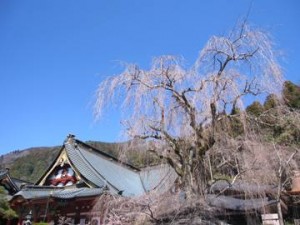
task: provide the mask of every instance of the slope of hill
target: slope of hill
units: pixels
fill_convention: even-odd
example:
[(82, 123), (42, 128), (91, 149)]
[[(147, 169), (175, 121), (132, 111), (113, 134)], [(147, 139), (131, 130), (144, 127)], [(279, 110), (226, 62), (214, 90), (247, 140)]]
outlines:
[(3, 170), (3, 168), (9, 168), (11, 176), (18, 179), (25, 180), (31, 182), (35, 182), (48, 167), (59, 151), (61, 147), (59, 145), (54, 147), (35, 147), (9, 153), (0, 157), (0, 166)]
[[(53, 161), (59, 152), (62, 146), (54, 146), (52, 147), (34, 147), (23, 150), (14, 151), (10, 153), (0, 156), (0, 169), (9, 168), (10, 170), (10, 175), (15, 178), (35, 183), (50, 165)], [(147, 165), (151, 165), (157, 163), (157, 159), (150, 155), (144, 151), (138, 151), (142, 149), (134, 149), (130, 150), (125, 153), (121, 150), (125, 147), (127, 148), (130, 143), (109, 143), (94, 141), (87, 141), (86, 143), (91, 146), (102, 151), (107, 153), (115, 158), (119, 158), (125, 162), (139, 168)]]

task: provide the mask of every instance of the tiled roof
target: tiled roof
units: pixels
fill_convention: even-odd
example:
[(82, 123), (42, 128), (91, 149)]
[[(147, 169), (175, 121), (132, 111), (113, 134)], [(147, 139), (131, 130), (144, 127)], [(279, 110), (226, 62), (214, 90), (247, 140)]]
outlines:
[[(13, 197), (21, 196), (26, 199), (39, 198), (46, 198), (50, 196), (58, 198), (70, 198), (87, 196), (101, 194), (103, 189), (107, 187), (111, 194), (121, 194), (124, 196), (136, 196), (141, 195), (149, 191), (154, 190), (161, 192), (165, 192), (173, 185), (176, 178), (176, 174), (169, 166), (164, 165), (148, 168), (144, 170), (140, 170), (130, 165), (123, 163), (100, 150), (95, 149), (82, 142), (71, 137), (66, 140), (61, 151), (65, 150), (68, 158), (72, 166), (83, 179), (90, 184), (92, 188), (78, 188), (80, 187), (75, 185), (67, 188), (59, 188), (35, 185), (36, 186), (28, 186), (24, 188)], [(47, 172), (43, 175), (46, 176)]]
[[(1, 169), (0, 174), (0, 186), (2, 182), (2, 184), (7, 191), (8, 191), (10, 195), (12, 195), (18, 191), (19, 190), (19, 186), (17, 186), (17, 185), (12, 179), (9, 174), (9, 170), (7, 168), (6, 170), (2, 170)], [(2, 181), (1, 180), (4, 179), (5, 179), (4, 182)]]
[(53, 188), (47, 188), (40, 186), (30, 186), (32, 187), (28, 187), (24, 188), (13, 196), (16, 198), (20, 196), (27, 200), (32, 199), (41, 199), (50, 197), (54, 198), (63, 199), (70, 199), (78, 197), (82, 197), (95, 196), (99, 195), (103, 192), (103, 188), (83, 188), (73, 189)]
[(102, 194), (104, 189), (102, 188), (81, 188), (77, 190), (71, 189), (66, 189), (60, 192), (54, 193), (53, 197), (55, 198), (68, 199), (77, 197), (81, 197), (96, 196)]
[(20, 189), (22, 186), (27, 185), (32, 185), (34, 184), (27, 181), (22, 180), (14, 178), (11, 178), (12, 182)]
[(146, 168), (140, 172), (140, 176), (144, 187), (146, 191), (149, 191), (154, 190), (159, 192), (160, 193), (166, 192), (174, 183), (177, 177), (177, 175), (173, 169), (169, 166), (165, 164), (164, 164), (156, 166), (147, 168)]
[[(244, 211), (259, 210), (269, 205), (275, 204), (276, 200), (271, 199), (267, 197), (264, 197), (264, 194), (271, 193), (275, 191), (275, 186), (269, 185), (258, 184), (248, 183), (241, 181), (237, 181), (232, 184), (224, 180), (219, 180), (211, 186), (210, 191), (211, 194), (206, 195), (206, 200), (209, 205), (222, 209), (232, 210), (237, 211)], [(251, 194), (251, 198), (247, 198), (247, 194)], [(230, 193), (226, 195), (227, 191)]]
[(212, 194), (206, 196), (206, 200), (208, 203), (210, 205), (218, 208), (230, 210), (241, 211), (258, 210), (268, 205), (275, 204), (277, 200), (269, 200), (268, 198), (264, 198), (244, 199), (240, 199), (229, 196), (219, 195), (212, 195)]
[(117, 193), (121, 191), (123, 196), (135, 196), (144, 194), (144, 193), (155, 189), (160, 192), (166, 192), (174, 182), (177, 176), (173, 169), (172, 169), (167, 165), (163, 165), (154, 167), (150, 167), (141, 171), (119, 161), (102, 154), (100, 150), (96, 150), (87, 146), (76, 140), (66, 141), (65, 146), (69, 159), (79, 172), (87, 179), (94, 183), (98, 187), (103, 187), (106, 183), (112, 193)]
[(69, 158), (73, 164), (74, 165), (75, 165), (78, 171), (87, 179), (92, 182), (95, 186), (100, 188), (105, 186), (106, 184), (105, 180), (100, 175), (91, 165), (85, 158), (80, 150), (76, 149), (74, 145), (67, 142), (65, 144), (65, 148), (68, 154)]
[(96, 172), (107, 181), (109, 186), (117, 191), (123, 191), (123, 196), (132, 196), (144, 194), (146, 190), (144, 188), (138, 172), (132, 170), (113, 160), (110, 160), (92, 151), (79, 146), (78, 145), (77, 150), (84, 157), (84, 161), (89, 163), (89, 165), (93, 167), (94, 171)]
[(8, 170), (0, 170), (0, 180), (7, 176), (8, 172)]

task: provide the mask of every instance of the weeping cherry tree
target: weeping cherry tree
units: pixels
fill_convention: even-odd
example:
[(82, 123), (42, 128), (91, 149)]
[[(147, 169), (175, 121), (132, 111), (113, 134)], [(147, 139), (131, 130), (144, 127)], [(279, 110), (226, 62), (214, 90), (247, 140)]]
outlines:
[[(122, 123), (129, 138), (138, 138), (147, 140), (149, 151), (164, 159), (175, 170), (178, 175), (181, 186), (190, 197), (192, 193), (203, 194), (207, 181), (208, 174), (207, 169), (206, 152), (216, 144), (223, 136), (216, 128), (218, 121), (239, 109), (243, 109), (243, 102), (246, 96), (278, 92), (282, 86), (282, 74), (276, 58), (271, 39), (266, 32), (253, 28), (244, 22), (236, 27), (226, 36), (212, 36), (208, 41), (191, 67), (186, 68), (183, 59), (179, 57), (166, 55), (155, 58), (149, 69), (143, 69), (134, 64), (126, 64), (124, 71), (101, 82), (97, 90), (97, 99), (95, 105), (96, 116), (101, 117), (107, 107), (113, 103), (119, 106), (123, 113)], [(244, 117), (244, 109), (238, 114), (242, 122)], [(225, 127), (221, 132), (227, 132)]]

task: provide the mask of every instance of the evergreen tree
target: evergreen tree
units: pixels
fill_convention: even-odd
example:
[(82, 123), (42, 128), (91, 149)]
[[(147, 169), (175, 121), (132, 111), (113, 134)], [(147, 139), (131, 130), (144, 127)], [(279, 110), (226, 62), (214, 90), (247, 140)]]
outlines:
[(5, 190), (1, 185), (0, 188), (0, 224), (1, 223), (3, 219), (12, 219), (17, 217), (17, 215), (10, 207), (8, 201), (6, 197), (7, 195)]
[(290, 81), (286, 81), (284, 84), (283, 93), (283, 98), (286, 104), (291, 107), (294, 108), (299, 109), (300, 107), (300, 86), (295, 84)]
[(275, 94), (271, 94), (267, 96), (265, 102), (264, 101), (264, 106), (265, 110), (270, 110), (268, 109), (274, 108), (279, 105), (279, 101), (280, 102), (278, 98)]
[(246, 108), (246, 112), (249, 114), (257, 117), (263, 113), (264, 109), (263, 105), (259, 102), (258, 101), (254, 101), (253, 103)]

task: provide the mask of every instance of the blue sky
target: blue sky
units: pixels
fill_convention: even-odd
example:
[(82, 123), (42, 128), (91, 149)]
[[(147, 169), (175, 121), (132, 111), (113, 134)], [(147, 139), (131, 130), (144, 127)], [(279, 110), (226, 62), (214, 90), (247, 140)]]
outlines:
[(299, 16), (300, 2), (296, 0), (214, 0), (207, 1), (191, 0), (184, 1), (174, 0), (92, 0), (88, 1), (60, 0), (0, 0), (0, 105), (0, 154), (35, 146), (46, 146), (61, 145), (68, 134), (73, 132), (80, 141), (94, 140), (113, 142), (120, 140), (120, 124), (118, 112), (112, 112), (99, 122), (95, 122), (92, 110), (95, 92), (98, 84), (105, 78), (121, 71), (120, 61), (137, 63), (145, 67), (149, 65), (153, 57), (165, 54), (181, 55), (192, 64), (199, 52), (211, 35), (222, 35), (232, 28), (238, 19), (246, 15), (251, 4), (249, 22), (268, 31), (273, 35), (277, 49), (282, 51), (283, 55), (281, 62), (286, 79), (300, 84), (300, 43), (299, 39), (300, 29)]

